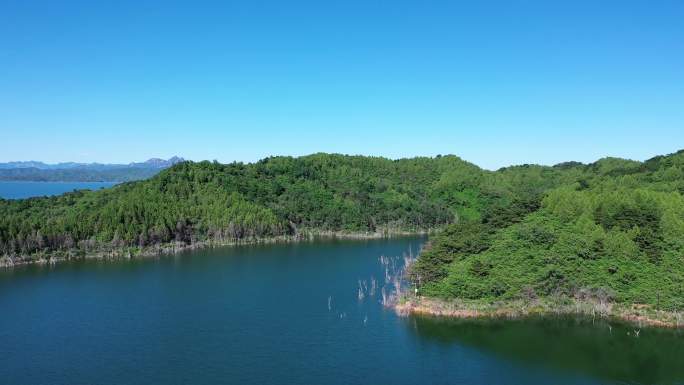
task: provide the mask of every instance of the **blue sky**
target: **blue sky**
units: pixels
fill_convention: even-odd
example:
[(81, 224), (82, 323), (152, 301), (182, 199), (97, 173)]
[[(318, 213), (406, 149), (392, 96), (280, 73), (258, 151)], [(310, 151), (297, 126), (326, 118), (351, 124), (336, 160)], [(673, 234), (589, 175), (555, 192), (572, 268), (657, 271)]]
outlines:
[(356, 1), (332, 2), (320, 1), (162, 2), (138, 1), (0, 1), (0, 161), (16, 160), (125, 162), (177, 155), (196, 160), (251, 161), (270, 155), (301, 155), (320, 151), (400, 157), (453, 153), (487, 168), (522, 163), (551, 164), (567, 160), (591, 161), (607, 155), (640, 159), (684, 148), (684, 2), (680, 1)]

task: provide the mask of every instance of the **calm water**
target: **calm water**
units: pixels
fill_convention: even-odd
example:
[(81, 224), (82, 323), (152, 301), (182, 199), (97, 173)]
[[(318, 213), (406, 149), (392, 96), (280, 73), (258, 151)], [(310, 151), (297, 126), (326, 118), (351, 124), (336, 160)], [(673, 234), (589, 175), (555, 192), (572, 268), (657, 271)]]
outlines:
[(9, 199), (20, 199), (33, 197), (58, 195), (75, 190), (86, 189), (95, 190), (112, 186), (117, 183), (111, 182), (34, 182), (12, 181), (0, 181), (0, 198)]
[(354, 242), (332, 241), (292, 245), (273, 245), (214, 249), (155, 259), (115, 262), (76, 262), (43, 267), (33, 266), (0, 273), (0, 382), (8, 384), (414, 384), (552, 384), (681, 383), (684, 378), (684, 339), (678, 332), (643, 329), (637, 339), (624, 326), (569, 318), (519, 321), (449, 321), (426, 318), (399, 318), (379, 304), (379, 294), (358, 300), (358, 280), (383, 279), (384, 271), (379, 256), (398, 257), (420, 246), (421, 238)]

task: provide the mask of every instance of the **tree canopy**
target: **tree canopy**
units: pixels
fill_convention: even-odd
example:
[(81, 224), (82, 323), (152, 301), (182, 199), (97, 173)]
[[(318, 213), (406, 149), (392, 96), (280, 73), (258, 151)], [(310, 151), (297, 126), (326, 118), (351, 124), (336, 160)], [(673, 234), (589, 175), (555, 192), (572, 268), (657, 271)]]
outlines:
[(461, 212), (466, 215), (475, 198), (471, 192), (459, 197), (450, 195), (448, 185), (461, 174), (470, 176), (483, 172), (478, 168), (453, 156), (391, 160), (382, 158), (325, 154), (316, 154), (303, 157), (271, 157), (252, 164), (204, 162), (186, 162), (178, 164), (145, 181), (124, 183), (109, 189), (97, 191), (77, 191), (54, 197), (0, 201), (0, 253), (7, 255), (27, 255), (74, 250), (86, 251), (116, 247), (141, 247), (175, 241), (189, 244), (210, 239), (235, 240), (297, 234), (302, 231), (343, 231), (358, 232), (415, 231), (436, 228), (456, 221)]
[[(512, 197), (497, 200), (485, 208), (480, 219), (453, 224), (429, 243), (412, 272), (424, 295), (451, 298), (491, 301), (502, 301), (534, 296), (560, 295), (574, 298), (599, 295), (620, 302), (650, 304), (664, 310), (684, 309), (684, 151), (667, 156), (659, 156), (644, 162), (607, 158), (589, 165), (563, 164), (552, 168), (523, 166), (499, 171), (494, 178), (501, 178), (497, 184), (506, 186), (506, 181), (513, 181), (511, 188)], [(519, 178), (527, 178), (526, 182), (518, 184)]]

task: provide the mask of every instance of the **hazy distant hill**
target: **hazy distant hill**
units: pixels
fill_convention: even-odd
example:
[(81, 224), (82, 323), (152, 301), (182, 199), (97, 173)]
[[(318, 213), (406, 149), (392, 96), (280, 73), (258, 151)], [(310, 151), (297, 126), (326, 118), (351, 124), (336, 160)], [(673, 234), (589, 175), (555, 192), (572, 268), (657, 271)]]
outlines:
[(167, 160), (155, 158), (142, 162), (137, 162), (126, 164), (81, 163), (69, 162), (54, 164), (48, 164), (36, 161), (24, 161), (0, 163), (0, 180), (9, 181), (82, 181), (91, 182), (95, 181), (112, 182), (119, 182), (146, 179), (156, 174), (161, 170), (185, 160), (175, 156)]

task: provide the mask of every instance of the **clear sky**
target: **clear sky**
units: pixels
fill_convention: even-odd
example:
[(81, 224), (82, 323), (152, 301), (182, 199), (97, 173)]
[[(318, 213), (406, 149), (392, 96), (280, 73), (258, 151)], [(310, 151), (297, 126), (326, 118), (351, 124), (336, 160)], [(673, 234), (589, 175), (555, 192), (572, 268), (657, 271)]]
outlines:
[(193, 160), (252, 161), (270, 155), (300, 155), (321, 151), (399, 157), (453, 153), (487, 168), (522, 163), (551, 164), (568, 160), (591, 161), (607, 155), (642, 159), (684, 148), (684, 1), (547, 1), (369, 1), (158, 1), (28, 1), (0, 0), (0, 161), (20, 160), (125, 162), (177, 155)]

